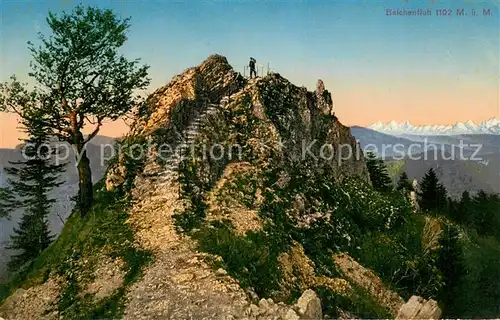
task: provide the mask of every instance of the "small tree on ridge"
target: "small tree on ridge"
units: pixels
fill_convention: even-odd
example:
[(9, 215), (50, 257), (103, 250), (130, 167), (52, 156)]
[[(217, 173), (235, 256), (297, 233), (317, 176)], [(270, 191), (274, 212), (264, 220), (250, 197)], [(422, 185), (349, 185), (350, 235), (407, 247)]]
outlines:
[[(77, 163), (79, 178), (79, 193), (78, 202), (82, 218), (89, 212), (93, 201), (93, 186), (90, 162), (85, 149), (88, 142), (97, 135), (104, 121), (109, 120), (117, 120), (131, 110), (138, 98), (134, 96), (134, 90), (143, 89), (150, 83), (147, 77), (148, 66), (139, 66), (139, 59), (128, 61), (119, 51), (127, 39), (126, 32), (130, 26), (129, 19), (120, 20), (112, 11), (91, 7), (84, 8), (81, 4), (70, 13), (63, 12), (60, 16), (50, 12), (47, 21), (52, 33), (48, 38), (39, 33), (40, 47), (28, 42), (33, 58), (30, 75), (36, 82), (40, 100), (34, 107), (42, 116), (44, 126), (51, 129), (51, 134), (72, 145), (77, 155)], [(84, 126), (93, 124), (93, 131), (86, 137), (83, 133)], [(11, 88), (19, 85), (14, 82), (10, 86), (5, 86), (7, 94)]]

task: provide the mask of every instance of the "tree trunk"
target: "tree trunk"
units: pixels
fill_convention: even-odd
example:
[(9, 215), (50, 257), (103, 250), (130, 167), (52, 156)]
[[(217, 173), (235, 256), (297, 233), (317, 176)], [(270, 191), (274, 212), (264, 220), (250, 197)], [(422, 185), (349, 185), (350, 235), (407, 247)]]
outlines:
[(92, 206), (93, 200), (93, 190), (92, 175), (90, 165), (90, 161), (85, 150), (83, 148), (79, 151), (81, 156), (77, 166), (79, 175), (79, 205), (81, 217), (85, 218), (90, 211)]

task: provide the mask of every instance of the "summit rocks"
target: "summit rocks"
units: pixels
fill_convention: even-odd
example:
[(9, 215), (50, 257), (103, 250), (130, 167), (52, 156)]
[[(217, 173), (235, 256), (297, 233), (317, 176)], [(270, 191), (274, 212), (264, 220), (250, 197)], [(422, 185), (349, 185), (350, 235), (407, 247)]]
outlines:
[[(219, 104), (223, 97), (232, 95), (244, 87), (245, 81), (241, 75), (235, 72), (225, 57), (218, 55), (212, 55), (206, 59), (203, 63), (198, 66), (190, 68), (181, 74), (174, 77), (170, 83), (154, 91), (147, 99), (145, 103), (138, 111), (137, 120), (133, 127), (134, 134), (145, 135), (152, 134), (159, 131), (163, 131), (176, 125), (175, 120), (179, 120), (183, 123), (187, 123), (204, 106), (208, 104)], [(183, 119), (172, 119), (173, 114), (182, 108)]]

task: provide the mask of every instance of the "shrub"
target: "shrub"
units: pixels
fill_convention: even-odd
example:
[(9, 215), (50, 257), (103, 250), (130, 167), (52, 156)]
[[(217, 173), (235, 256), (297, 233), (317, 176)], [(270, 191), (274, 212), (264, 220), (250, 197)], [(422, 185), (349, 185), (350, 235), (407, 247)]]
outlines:
[(359, 249), (351, 250), (351, 254), (365, 266), (374, 270), (381, 278), (384, 283), (397, 292), (406, 300), (413, 295), (420, 295), (426, 298), (436, 297), (442, 286), (442, 276), (436, 265), (438, 247), (432, 246), (433, 250), (425, 250), (423, 245), (427, 241), (422, 241), (425, 227), (425, 217), (421, 216), (411, 215), (406, 218), (404, 223), (397, 227), (384, 233), (376, 232), (370, 232), (364, 235)]
[(441, 248), (439, 253), (438, 266), (443, 275), (444, 286), (440, 296), (440, 300), (444, 306), (443, 311), (445, 316), (452, 317), (460, 317), (452, 311), (457, 308), (454, 306), (459, 294), (459, 285), (466, 273), (465, 267), (464, 252), (463, 246), (461, 242), (458, 228), (453, 225), (446, 224), (444, 228), (443, 233), (440, 239), (440, 244)]
[(278, 256), (283, 252), (287, 251), (290, 243), (285, 235), (280, 233), (275, 229), (268, 226), (264, 230), (257, 232), (249, 232), (243, 237), (237, 236), (229, 222), (213, 222), (212, 224), (204, 227), (193, 235), (197, 239), (200, 250), (221, 256), (223, 265), (233, 277), (240, 280), (240, 285), (245, 288), (252, 288), (261, 297), (267, 297), (271, 296), (273, 292), (279, 290), (279, 285), (282, 274), (278, 264)]
[[(102, 181), (95, 186), (95, 205), (86, 219), (80, 219), (79, 215), (74, 213), (70, 216), (58, 238), (25, 270), (13, 278), (7, 289), (3, 294), (8, 295), (17, 287), (22, 284), (26, 286), (39, 284), (45, 282), (51, 273), (55, 273), (65, 278), (65, 284), (62, 290), (58, 305), (60, 311), (66, 318), (73, 319), (118, 318), (123, 310), (125, 289), (137, 280), (141, 273), (144, 266), (151, 261), (151, 253), (135, 248), (132, 230), (126, 222), (128, 216), (127, 209), (130, 204), (129, 199), (115, 192), (106, 192)], [(125, 278), (124, 285), (113, 295), (103, 300), (100, 304), (95, 305), (92, 295), (81, 296), (81, 283), (90, 279), (93, 269), (103, 254), (113, 258), (121, 258), (125, 263)], [(83, 268), (83, 260), (88, 261)]]
[(500, 242), (492, 237), (481, 237), (470, 231), (471, 242), (466, 243), (464, 250), (465, 265), (466, 271), (464, 276), (458, 285), (457, 290), (456, 299), (452, 305), (447, 309), (447, 313), (452, 315), (456, 314), (464, 318), (498, 318), (500, 315), (500, 287), (497, 280), (500, 279)]
[(351, 284), (352, 289), (353, 289), (349, 296), (344, 295), (333, 292), (330, 289), (323, 286), (319, 286), (315, 288), (322, 302), (323, 310), (324, 314), (332, 318), (340, 318), (342, 312), (346, 312), (351, 315), (353, 315), (360, 319), (389, 319), (393, 317), (390, 311), (379, 305), (371, 296), (358, 286)]

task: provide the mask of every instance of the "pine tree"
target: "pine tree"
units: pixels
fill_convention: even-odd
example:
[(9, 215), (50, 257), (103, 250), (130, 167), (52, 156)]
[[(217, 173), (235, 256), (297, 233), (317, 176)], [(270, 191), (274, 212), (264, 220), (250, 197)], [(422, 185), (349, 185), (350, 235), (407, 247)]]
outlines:
[(0, 188), (0, 218), (10, 217), (9, 216), (10, 212), (12, 211), (14, 207), (15, 197), (12, 190), (8, 187), (3, 187), (5, 188)]
[(392, 180), (387, 172), (387, 168), (383, 160), (376, 157), (376, 155), (372, 152), (368, 152), (366, 156), (366, 163), (367, 167), (373, 187), (377, 190), (385, 192), (392, 190)]
[(455, 201), (449, 196), (447, 196), (445, 205), (443, 211), (442, 211), (445, 216), (452, 218), (457, 214), (455, 212), (457, 207)]
[(447, 204), (447, 194), (446, 190), (439, 180), (433, 168), (431, 168), (425, 175), (422, 180), (420, 184), (420, 190), (419, 194), (420, 202), (420, 207), (424, 210), (432, 211), (435, 210), (441, 210), (445, 208)]
[(437, 265), (443, 277), (444, 285), (441, 291), (441, 300), (444, 306), (444, 311), (447, 316), (455, 317), (460, 315), (451, 314), (451, 310), (455, 309), (453, 303), (457, 300), (457, 296), (459, 293), (459, 286), (466, 271), (464, 253), (462, 244), (460, 243), (459, 232), (455, 226), (450, 225), (446, 225), (440, 239), (440, 250)]
[(399, 178), (397, 185), (396, 190), (403, 191), (401, 190), (412, 191), (413, 189), (412, 183), (409, 179), (406, 173), (407, 172), (402, 172)]
[(47, 216), (51, 207), (55, 200), (48, 197), (48, 192), (62, 183), (58, 181), (59, 174), (62, 172), (64, 164), (52, 164), (51, 158), (56, 150), (48, 144), (49, 137), (47, 128), (40, 121), (41, 114), (32, 114), (23, 118), (22, 122), (29, 137), (25, 142), (24, 149), (25, 160), (10, 163), (15, 166), (6, 169), (7, 174), (11, 176), (8, 180), (13, 192), (16, 197), (16, 201), (11, 201), (7, 209), (24, 209), (24, 213), (18, 226), (14, 231), (8, 249), (19, 250), (18, 254), (13, 256), (8, 264), (9, 270), (15, 270), (27, 262), (35, 258), (52, 242), (53, 238), (48, 228)]
[(494, 235), (498, 232), (497, 228), (499, 227), (500, 215), (500, 201), (498, 195), (488, 195), (484, 190), (480, 190), (473, 198), (472, 202), (473, 204), (473, 223), (475, 227), (479, 234), (486, 235)]
[(455, 216), (451, 217), (453, 218), (459, 223), (463, 224), (467, 224), (471, 223), (473, 219), (472, 214), (473, 216), (472, 207), (472, 200), (468, 191), (463, 191), (460, 201), (458, 204), (457, 208), (455, 211)]

